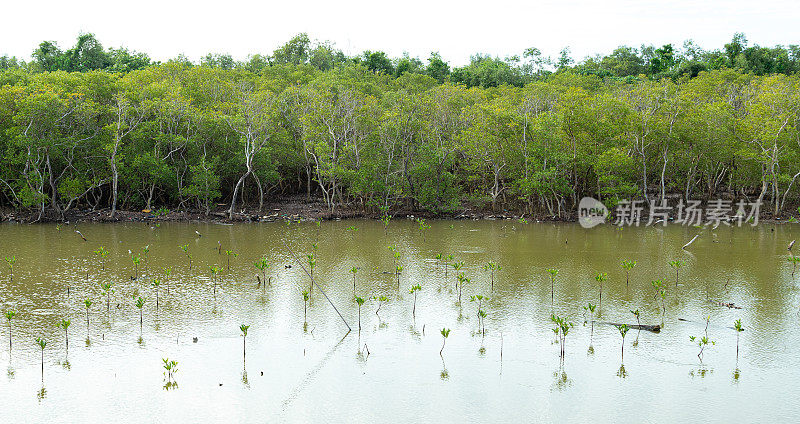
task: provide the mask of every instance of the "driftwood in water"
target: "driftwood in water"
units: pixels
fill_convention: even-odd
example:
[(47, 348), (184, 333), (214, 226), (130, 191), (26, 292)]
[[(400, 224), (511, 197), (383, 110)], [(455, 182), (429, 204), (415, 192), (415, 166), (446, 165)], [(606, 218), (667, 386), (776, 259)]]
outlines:
[[(657, 333), (661, 331), (661, 325), (626, 324), (630, 330), (643, 330), (652, 332)], [(602, 324), (612, 325), (618, 327), (622, 326), (622, 323), (602, 322), (597, 323)]]
[(697, 234), (687, 243), (681, 248), (685, 250), (688, 247), (698, 238), (700, 234)]
[(709, 302), (713, 304), (718, 306), (722, 306), (726, 307), (730, 309), (742, 309), (742, 307), (736, 305), (732, 302), (729, 303), (716, 301), (709, 300)]

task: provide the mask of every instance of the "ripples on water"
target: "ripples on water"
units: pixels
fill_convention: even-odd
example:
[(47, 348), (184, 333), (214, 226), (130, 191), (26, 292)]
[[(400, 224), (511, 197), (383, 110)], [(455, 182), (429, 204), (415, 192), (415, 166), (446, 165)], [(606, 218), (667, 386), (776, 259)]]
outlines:
[[(306, 422), (442, 421), (447, 422), (615, 421), (794, 422), (800, 390), (794, 382), (798, 367), (798, 289), (785, 246), (799, 234), (794, 225), (707, 229), (686, 253), (680, 249), (698, 230), (684, 227), (583, 229), (573, 224), (521, 224), (514, 221), (434, 221), (424, 234), (412, 222), (396, 220), (385, 234), (382, 223), (369, 221), (325, 222), (321, 224), (160, 224), (79, 225), (88, 242), (83, 242), (71, 226), (1, 225), (0, 255), (18, 257), (11, 282), (6, 267), (0, 277), (0, 306), (20, 311), (12, 323), (13, 350), (8, 354), (8, 327), (3, 323), (0, 366), (8, 371), (0, 380), (0, 422), (98, 422), (112, 419), (133, 422)], [(631, 330), (625, 339), (624, 366), (620, 357), (622, 340), (615, 326), (584, 324), (584, 305), (599, 300), (595, 273), (607, 272), (598, 321), (636, 323), (630, 310), (640, 309), (642, 323), (661, 324), (660, 305), (649, 282), (659, 278), (667, 282), (665, 325), (660, 334)], [(312, 290), (306, 326), (301, 292), (310, 282), (283, 244), (305, 259), (317, 242), (315, 278), (354, 329), (351, 334), (318, 290)], [(566, 338), (565, 360), (561, 362), (549, 314), (568, 316), (575, 325)], [(436, 253), (452, 254), (470, 281), (464, 288), (461, 305), (457, 304), (456, 273), (435, 260)], [(226, 267), (225, 249), (236, 252), (214, 296), (208, 266)], [(265, 256), (273, 285), (257, 289), (255, 261)], [(706, 317), (711, 345), (700, 362), (690, 336), (702, 336)], [(362, 309), (360, 334), (350, 268), (357, 265), (356, 293), (367, 300)], [(486, 335), (480, 333), (474, 294), (489, 296), (484, 303)], [(130, 280), (135, 270), (127, 250), (139, 255), (146, 244), (151, 249), (141, 262), (139, 280)], [(164, 379), (162, 357), (179, 361), (174, 383)], [(158, 311), (151, 280), (164, 277), (163, 267), (173, 267), (172, 277), (160, 285)], [(398, 286), (389, 245), (396, 246), (403, 269)], [(492, 293), (485, 265), (491, 260), (500, 264)], [(57, 326), (63, 317), (71, 320), (69, 353), (65, 348), (64, 331)], [(620, 261), (637, 260), (628, 288)], [(141, 330), (133, 295), (137, 293), (146, 299)], [(548, 268), (559, 268), (552, 308)], [(242, 356), (241, 323), (249, 324), (246, 363)], [(109, 311), (99, 283), (114, 282)], [(738, 363), (733, 321), (743, 322)], [(110, 251), (104, 270), (93, 252), (102, 246)], [(414, 318), (409, 287), (421, 284)], [(683, 260), (678, 287), (669, 260)], [(40, 351), (34, 337), (47, 339), (42, 377)], [(193, 263), (191, 271), (179, 245), (188, 244)], [(452, 329), (441, 358), (442, 327)], [(83, 299), (92, 298), (88, 329)], [(378, 316), (376, 296), (389, 297)], [(711, 302), (732, 302), (744, 309), (730, 309)]]

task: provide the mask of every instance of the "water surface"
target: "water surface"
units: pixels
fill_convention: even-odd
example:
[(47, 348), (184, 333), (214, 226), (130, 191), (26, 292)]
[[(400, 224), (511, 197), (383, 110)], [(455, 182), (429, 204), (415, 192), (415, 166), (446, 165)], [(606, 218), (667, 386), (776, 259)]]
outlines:
[[(67, 225), (0, 225), (0, 256), (16, 255), (13, 282), (6, 266), (0, 274), (0, 308), (20, 312), (11, 324), (12, 349), (9, 354), (7, 322), (1, 325), (0, 422), (350, 422), (537, 422), (541, 421), (600, 422), (791, 422), (796, 419), (800, 389), (795, 383), (800, 363), (798, 274), (793, 277), (787, 246), (798, 234), (797, 225), (707, 229), (687, 252), (680, 249), (698, 230), (684, 227), (582, 229), (579, 225), (506, 221), (430, 221), (431, 228), (422, 232), (414, 222), (396, 219), (385, 232), (381, 222), (354, 220), (335, 222), (288, 224), (80, 224), (86, 243)], [(608, 273), (596, 321), (635, 324), (631, 310), (640, 310), (642, 324), (665, 324), (660, 334), (630, 330), (623, 343), (616, 326), (584, 323), (584, 305), (600, 302), (596, 273)], [(317, 288), (312, 291), (305, 322), (302, 292), (310, 282), (288, 249), (305, 261), (307, 253), (316, 255), (314, 277), (351, 326), (351, 333)], [(551, 313), (570, 318), (574, 326), (567, 336), (563, 362), (552, 330)], [(437, 253), (453, 255), (467, 279), (459, 305), (454, 271), (435, 259)], [(254, 261), (267, 257), (272, 284), (258, 289)], [(162, 358), (178, 360), (177, 387), (166, 388)], [(707, 317), (710, 345), (700, 360), (690, 336), (703, 336)], [(664, 316), (650, 281), (658, 279), (668, 282)], [(351, 268), (357, 266), (355, 294), (365, 299), (359, 331)], [(485, 335), (478, 324), (476, 294), (485, 296)], [(620, 261), (637, 260), (627, 287)], [(208, 266), (223, 267), (215, 296)], [(109, 311), (99, 284), (113, 282)], [(395, 247), (403, 270), (397, 280), (390, 245)], [(240, 324), (250, 324), (244, 361)], [(493, 291), (485, 264), (498, 262)], [(552, 303), (548, 268), (558, 269)], [(43, 375), (37, 337), (46, 338)], [(137, 280), (129, 252), (142, 256)], [(70, 319), (68, 352), (60, 319)], [(134, 296), (145, 298), (142, 327)], [(736, 358), (736, 318), (744, 325)], [(103, 246), (110, 252), (104, 266), (94, 251)], [(441, 328), (452, 329), (441, 357)], [(414, 317), (410, 286), (420, 284)], [(671, 260), (683, 260), (676, 286)], [(158, 310), (152, 279), (161, 278)], [(93, 299), (87, 328), (84, 298)], [(186, 244), (192, 257), (192, 269), (179, 246)], [(389, 298), (376, 316), (378, 295)], [(742, 310), (717, 305), (719, 301), (736, 303)], [(172, 277), (165, 279), (163, 267), (172, 267)]]

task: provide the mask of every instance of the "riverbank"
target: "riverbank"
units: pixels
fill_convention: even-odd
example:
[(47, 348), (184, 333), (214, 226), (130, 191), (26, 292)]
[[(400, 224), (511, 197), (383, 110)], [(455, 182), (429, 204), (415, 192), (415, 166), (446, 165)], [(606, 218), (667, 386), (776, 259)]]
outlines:
[[(371, 219), (381, 219), (380, 213), (366, 211), (362, 208), (350, 206), (337, 206), (333, 211), (329, 210), (324, 202), (314, 199), (309, 200), (302, 196), (273, 198), (259, 211), (257, 207), (248, 207), (229, 217), (226, 204), (218, 204), (207, 216), (203, 211), (193, 210), (174, 210), (166, 209), (133, 211), (129, 210), (117, 210), (115, 216), (111, 217), (110, 208), (94, 209), (73, 209), (62, 215), (50, 209), (41, 215), (35, 210), (29, 211), (8, 209), (0, 210), (0, 222), (36, 223), (57, 222), (79, 223), (84, 222), (256, 222), (332, 220), (360, 218)], [(507, 211), (495, 212), (478, 210), (470, 207), (465, 207), (456, 212), (440, 214), (406, 208), (400, 208), (390, 211), (391, 215), (398, 218), (418, 217), (428, 219), (532, 219), (518, 212)], [(533, 217), (534, 220), (567, 221), (576, 221), (577, 216), (567, 218), (549, 217)]]
[[(74, 209), (61, 214), (49, 209), (40, 215), (39, 210), (26, 210), (0, 209), (0, 222), (37, 223), (59, 222), (70, 223), (93, 222), (221, 222), (225, 223), (246, 222), (302, 221), (353, 219), (381, 219), (382, 213), (366, 211), (358, 206), (349, 205), (337, 206), (332, 212), (321, 199), (308, 199), (303, 195), (267, 199), (261, 210), (252, 206), (244, 208), (230, 217), (227, 210), (228, 204), (219, 204), (208, 214), (198, 210), (173, 210), (165, 208), (149, 210), (117, 210), (115, 216), (111, 217), (110, 208), (92, 209)], [(464, 204), (459, 210), (448, 213), (439, 213), (402, 207), (391, 210), (390, 214), (396, 218), (455, 219), (505, 219), (554, 222), (578, 222), (577, 210), (561, 217), (547, 214), (527, 214), (520, 210), (507, 210), (493, 211)], [(780, 223), (800, 221), (800, 213), (787, 213), (777, 218), (770, 213), (762, 210), (759, 218), (760, 222)], [(647, 211), (643, 211), (642, 225), (648, 221)], [(678, 218), (673, 216), (670, 220)]]

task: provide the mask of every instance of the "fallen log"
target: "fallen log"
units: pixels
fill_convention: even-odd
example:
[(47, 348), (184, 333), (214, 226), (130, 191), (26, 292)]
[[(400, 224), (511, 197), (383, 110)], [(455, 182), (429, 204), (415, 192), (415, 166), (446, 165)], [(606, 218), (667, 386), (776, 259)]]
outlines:
[[(629, 329), (634, 330), (643, 330), (652, 332), (657, 333), (661, 331), (661, 325), (631, 324), (626, 324)], [(622, 326), (622, 323), (602, 322), (596, 322), (602, 324), (612, 325), (618, 327)]]

